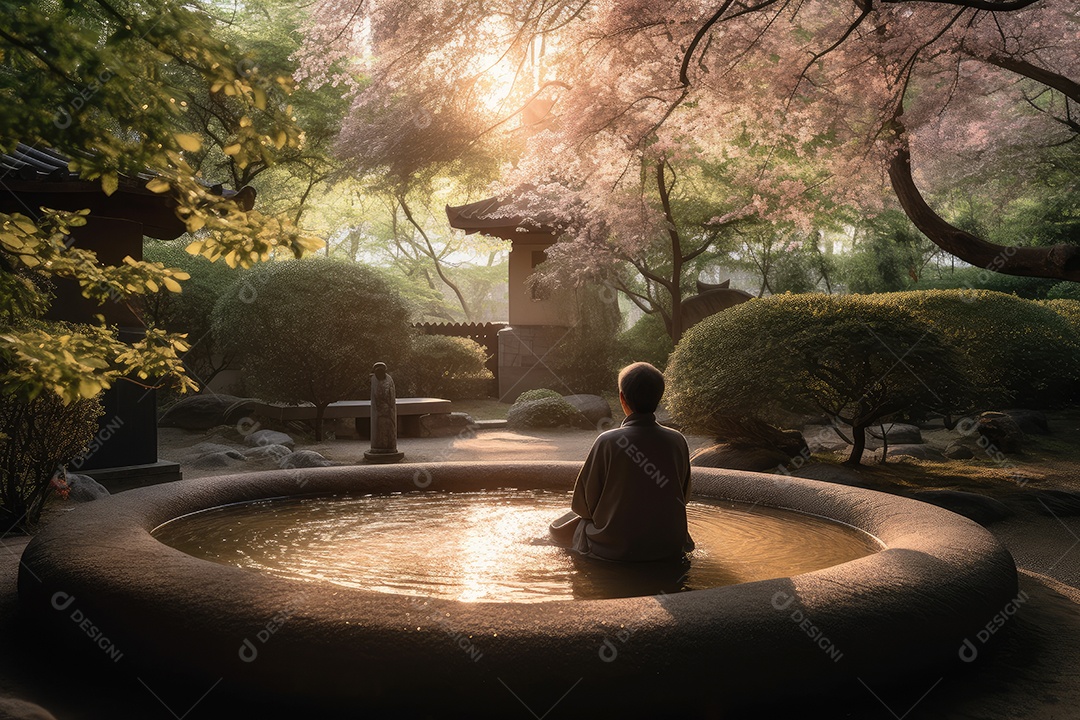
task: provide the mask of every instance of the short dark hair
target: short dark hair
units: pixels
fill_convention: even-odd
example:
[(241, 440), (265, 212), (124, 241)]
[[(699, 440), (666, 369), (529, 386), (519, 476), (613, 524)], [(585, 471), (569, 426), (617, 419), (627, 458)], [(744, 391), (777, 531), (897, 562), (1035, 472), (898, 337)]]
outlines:
[(625, 399), (627, 404), (633, 412), (654, 413), (665, 390), (665, 383), (663, 375), (657, 368), (647, 362), (637, 362), (623, 368), (618, 377), (618, 389)]

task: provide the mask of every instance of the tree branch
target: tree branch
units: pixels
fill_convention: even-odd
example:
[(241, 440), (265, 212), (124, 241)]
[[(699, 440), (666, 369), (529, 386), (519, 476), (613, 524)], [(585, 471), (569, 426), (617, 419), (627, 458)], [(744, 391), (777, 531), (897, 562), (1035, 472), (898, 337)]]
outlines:
[(900, 146), (890, 161), (888, 169), (891, 184), (904, 211), (919, 230), (942, 249), (975, 266), (1008, 275), (1053, 278), (1080, 282), (1080, 247), (1061, 243), (1051, 247), (1025, 247), (997, 245), (953, 226), (931, 209), (916, 186), (912, 174), (910, 152), (898, 105), (893, 122), (893, 131), (900, 142)]

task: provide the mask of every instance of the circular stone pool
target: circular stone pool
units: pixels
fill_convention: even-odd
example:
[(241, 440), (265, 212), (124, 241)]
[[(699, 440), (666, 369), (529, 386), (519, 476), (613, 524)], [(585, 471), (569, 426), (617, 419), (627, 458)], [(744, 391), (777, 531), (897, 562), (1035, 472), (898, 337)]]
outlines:
[(462, 493), (415, 492), (353, 497), (314, 497), (265, 500), (213, 508), (174, 519), (155, 529), (153, 535), (162, 543), (196, 557), (300, 580), (317, 580), (359, 589), (472, 602), (524, 602), (621, 597), (697, 590), (805, 573), (846, 563), (882, 549), (873, 538), (853, 528), (818, 517), (744, 503), (694, 500), (687, 508), (688, 525), (696, 546), (687, 563), (616, 564), (581, 560), (548, 540), (546, 525), (569, 509), (572, 493), (531, 490), (494, 490)]
[[(677, 593), (602, 599), (553, 599), (536, 602), (476, 602), (350, 587), (312, 578), (290, 578), (194, 557), (161, 542), (150, 533), (168, 521), (219, 506), (305, 496), (368, 495), (378, 498), (425, 489), (424, 503), (446, 499), (446, 493), (549, 491), (563, 504), (580, 464), (538, 463), (463, 463), (325, 468), (257, 473), (166, 484), (130, 491), (78, 508), (48, 525), (27, 547), (20, 567), (19, 594), (27, 615), (100, 664), (144, 681), (150, 676), (177, 684), (176, 696), (198, 698), (208, 690), (303, 706), (393, 713), (464, 708), (471, 714), (544, 713), (559, 702), (560, 714), (591, 710), (644, 712), (754, 705), (764, 699), (896, 682), (958, 662), (959, 650), (1016, 596), (1016, 571), (1011, 556), (980, 525), (936, 507), (876, 492), (787, 477), (695, 467), (694, 497), (710, 504), (741, 503), (793, 511), (855, 528), (880, 542), (881, 551), (812, 571)], [(489, 527), (476, 542), (501, 543), (498, 531)]]

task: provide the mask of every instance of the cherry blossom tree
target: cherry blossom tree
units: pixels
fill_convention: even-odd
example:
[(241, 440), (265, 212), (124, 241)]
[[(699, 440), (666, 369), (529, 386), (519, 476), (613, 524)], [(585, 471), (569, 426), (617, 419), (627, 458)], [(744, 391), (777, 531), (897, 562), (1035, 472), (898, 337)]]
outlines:
[[(661, 187), (668, 171), (685, 160), (740, 161), (727, 183), (741, 192), (716, 204), (718, 225), (742, 218), (809, 225), (825, 200), (873, 211), (895, 201), (934, 243), (965, 261), (1000, 272), (1080, 280), (1080, 250), (1068, 243), (1050, 247), (1001, 246), (952, 226), (928, 205), (919, 187), (942, 187), (1010, 158), (1021, 164), (1034, 149), (1073, 141), (1077, 133), (1080, 21), (1075, 3), (1064, 0), (855, 0), (851, 3), (781, 0), (686, 2), (648, 0), (454, 3), (348, 2), (324, 0), (315, 7), (302, 59), (304, 81), (348, 83), (355, 105), (343, 138), (395, 136), (370, 131), (372, 114), (384, 117), (408, 100), (437, 126), (453, 118), (468, 118), (466, 134), (428, 132), (409, 147), (425, 157), (477, 151), (496, 142), (505, 160), (500, 191), (510, 193), (529, 183), (538, 209), (553, 211), (578, 252), (580, 274), (596, 273), (598, 261), (635, 256), (635, 246), (679, 227), (664, 213)], [(636, 190), (641, 202), (632, 211), (626, 204)]]

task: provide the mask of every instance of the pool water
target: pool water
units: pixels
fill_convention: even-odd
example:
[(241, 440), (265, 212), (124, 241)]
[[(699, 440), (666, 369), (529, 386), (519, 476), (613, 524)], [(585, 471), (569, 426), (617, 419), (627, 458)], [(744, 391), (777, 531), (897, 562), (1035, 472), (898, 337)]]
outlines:
[(633, 596), (694, 590), (793, 575), (836, 565), (874, 553), (881, 547), (870, 535), (839, 523), (798, 513), (732, 502), (694, 501), (686, 507), (690, 531), (697, 547), (684, 563), (623, 564), (586, 560), (550, 543), (546, 526), (570, 507), (571, 493), (508, 489), (494, 491), (455, 493), (418, 492), (401, 494), (270, 499), (214, 508), (179, 517), (156, 528), (153, 534), (161, 542), (196, 557), (300, 580), (325, 582), (378, 592), (484, 602), (527, 602)]

